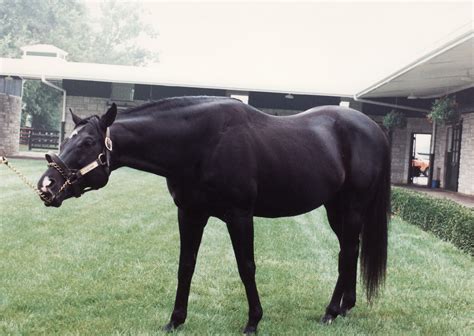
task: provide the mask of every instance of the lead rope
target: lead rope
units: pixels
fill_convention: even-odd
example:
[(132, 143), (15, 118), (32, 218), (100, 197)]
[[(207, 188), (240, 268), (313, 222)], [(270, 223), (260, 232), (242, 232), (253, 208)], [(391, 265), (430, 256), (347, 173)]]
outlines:
[[(28, 180), (25, 175), (24, 175), (20, 172), (13, 166), (11, 164), (6, 157), (2, 156), (0, 156), (0, 164), (4, 164), (5, 165), (17, 175), (24, 183), (26, 185), (30, 188), (46, 203), (50, 203), (51, 201), (47, 196), (42, 193), (44, 192), (42, 192)], [(61, 189), (65, 188), (67, 183), (65, 183)]]

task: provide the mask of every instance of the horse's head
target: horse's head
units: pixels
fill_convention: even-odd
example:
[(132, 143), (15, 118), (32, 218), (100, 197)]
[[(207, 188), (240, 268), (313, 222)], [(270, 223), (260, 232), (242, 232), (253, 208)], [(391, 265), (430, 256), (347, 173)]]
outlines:
[(48, 163), (48, 168), (38, 182), (38, 188), (41, 192), (46, 206), (59, 207), (65, 199), (72, 197), (80, 197), (84, 192), (101, 188), (107, 184), (110, 173), (110, 154), (112, 150), (112, 143), (109, 136), (109, 126), (114, 122), (117, 112), (117, 106), (114, 103), (102, 117), (94, 116), (82, 120), (71, 111), (72, 117), (75, 127), (69, 137), (65, 139), (61, 145), (59, 154), (49, 153), (45, 156)]

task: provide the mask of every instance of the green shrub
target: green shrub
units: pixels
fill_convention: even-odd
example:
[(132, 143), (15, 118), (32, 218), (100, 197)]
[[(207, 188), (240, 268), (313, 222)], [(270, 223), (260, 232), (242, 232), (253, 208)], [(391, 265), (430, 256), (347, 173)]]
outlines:
[(412, 224), (419, 226), (424, 230), (432, 232), (441, 239), (451, 242), (460, 249), (474, 256), (474, 211), (466, 207), (460, 205), (450, 200), (434, 198), (422, 193), (418, 193), (401, 188), (392, 187), (392, 211), (403, 219)]
[(457, 105), (455, 97), (441, 97), (443, 98), (436, 99), (432, 106), (430, 113), (429, 112), (427, 116), (429, 120), (435, 120), (443, 125), (444, 124), (456, 122), (460, 119), (460, 111), (457, 107)]

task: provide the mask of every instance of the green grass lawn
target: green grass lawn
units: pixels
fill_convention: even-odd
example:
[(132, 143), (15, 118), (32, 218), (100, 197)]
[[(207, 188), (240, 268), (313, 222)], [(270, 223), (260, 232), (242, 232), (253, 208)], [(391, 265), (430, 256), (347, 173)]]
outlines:
[[(174, 301), (179, 244), (175, 207), (168, 193), (164, 179), (153, 175), (126, 169), (114, 172), (107, 188), (65, 202), (60, 209), (49, 209), (5, 167), (0, 165), (0, 335), (54, 334), (67, 335), (161, 335), (161, 327), (168, 321)], [(472, 258), (445, 242), (397, 218), (391, 221), (388, 278), (382, 295), (372, 306), (368, 306), (360, 288), (357, 307), (345, 318), (338, 318), (332, 325), (326, 326), (318, 322), (329, 300), (336, 279), (337, 241), (327, 222), (325, 212), (323, 208), (301, 216), (273, 220), (256, 218), (255, 233), (257, 280), (265, 316), (259, 326), (259, 334), (264, 335), (474, 335), (474, 267)], [(191, 290), (188, 320), (178, 331), (179, 335), (228, 334), (238, 335), (246, 321), (247, 307), (244, 289), (240, 281), (225, 224), (213, 218), (206, 229)], [(12, 162), (32, 180), (36, 181), (45, 168), (45, 162), (17, 160)]]

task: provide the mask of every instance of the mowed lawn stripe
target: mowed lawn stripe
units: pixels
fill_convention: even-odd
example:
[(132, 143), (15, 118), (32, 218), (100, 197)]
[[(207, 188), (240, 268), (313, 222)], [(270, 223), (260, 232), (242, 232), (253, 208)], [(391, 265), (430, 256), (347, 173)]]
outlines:
[[(86, 335), (133, 334), (150, 335), (161, 334), (161, 326), (167, 322), (173, 306), (179, 250), (179, 238), (175, 209), (163, 178), (129, 169), (121, 169), (113, 173), (107, 188), (65, 202), (60, 209), (48, 209), (5, 167), (0, 167), (0, 334), (75, 334)], [(433, 236), (395, 217), (390, 228), (388, 280), (380, 298), (370, 307), (365, 300), (363, 290), (358, 286), (358, 304), (347, 318), (338, 318), (330, 327), (318, 323), (332, 292), (337, 276), (338, 242), (327, 222), (325, 210), (321, 209), (293, 218), (267, 219), (255, 218), (255, 249), (258, 284), (265, 316), (258, 329), (261, 335), (358, 335), (377, 334), (400, 335), (468, 335), (474, 333), (473, 308), (474, 287), (472, 258)], [(184, 335), (221, 334), (238, 334), (246, 320), (247, 306), (244, 289), (240, 281), (229, 237), (224, 222), (211, 218), (205, 231), (191, 290), (188, 319), (178, 333)], [(13, 160), (15, 164), (32, 180), (36, 181), (45, 168), (44, 162)]]

